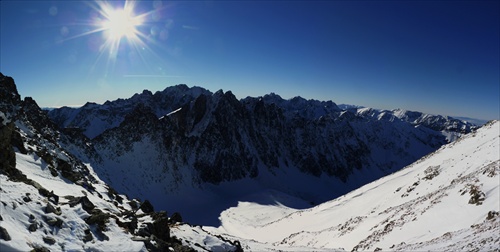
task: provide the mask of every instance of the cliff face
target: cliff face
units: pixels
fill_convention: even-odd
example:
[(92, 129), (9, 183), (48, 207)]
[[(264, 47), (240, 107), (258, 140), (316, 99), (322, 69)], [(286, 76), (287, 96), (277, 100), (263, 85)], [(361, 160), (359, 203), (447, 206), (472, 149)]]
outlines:
[(14, 123), (21, 105), (21, 100), (13, 79), (0, 73), (0, 169), (1, 173), (11, 173), (14, 168), (15, 170), (15, 155), (12, 147), (13, 137), (15, 141)]

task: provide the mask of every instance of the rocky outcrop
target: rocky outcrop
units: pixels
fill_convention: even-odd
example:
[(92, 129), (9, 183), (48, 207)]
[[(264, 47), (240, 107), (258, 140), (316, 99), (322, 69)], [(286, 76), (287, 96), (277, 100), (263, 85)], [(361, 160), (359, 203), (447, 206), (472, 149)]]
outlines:
[(15, 168), (15, 156), (12, 144), (12, 139), (16, 137), (14, 122), (18, 114), (18, 112), (21, 106), (21, 100), (13, 79), (0, 73), (0, 172), (6, 174), (12, 174), (16, 173)]
[(2, 239), (6, 241), (12, 240), (11, 239), (11, 238), (7, 230), (4, 228), (0, 226), (0, 239)]

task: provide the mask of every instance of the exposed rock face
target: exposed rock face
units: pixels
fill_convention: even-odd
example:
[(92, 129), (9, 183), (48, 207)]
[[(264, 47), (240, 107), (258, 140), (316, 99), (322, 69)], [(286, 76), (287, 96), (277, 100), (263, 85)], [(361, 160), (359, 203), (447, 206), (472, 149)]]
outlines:
[(12, 240), (11, 239), (11, 238), (7, 230), (4, 228), (0, 226), (0, 239), (2, 239), (6, 241)]
[(109, 101), (101, 105), (89, 102), (82, 107), (77, 109), (66, 107), (50, 111), (49, 114), (51, 119), (62, 128), (78, 128), (82, 129), (86, 136), (90, 138), (94, 138), (102, 133), (107, 129), (118, 126), (124, 119), (137, 105), (141, 103), (150, 108), (157, 115), (163, 115), (176, 109), (191, 101), (195, 98), (202, 94), (212, 95), (209, 91), (198, 87), (190, 88), (185, 85), (179, 85), (167, 88), (160, 92), (153, 94), (149, 90), (144, 90), (141, 94), (137, 94), (129, 99), (119, 99), (115, 101)]
[(140, 207), (141, 210), (145, 213), (150, 213), (154, 212), (154, 208), (152, 204), (148, 201), (150, 200), (145, 200), (143, 204)]
[(0, 172), (9, 174), (14, 172), (15, 168), (15, 156), (14, 151), (12, 148), (12, 140), (15, 136), (14, 123), (21, 105), (21, 100), (13, 79), (0, 73)]

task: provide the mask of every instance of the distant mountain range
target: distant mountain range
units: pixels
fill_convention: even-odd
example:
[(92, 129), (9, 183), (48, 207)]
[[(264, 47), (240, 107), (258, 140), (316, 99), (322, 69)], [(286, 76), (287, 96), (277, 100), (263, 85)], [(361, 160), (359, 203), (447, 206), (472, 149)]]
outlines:
[[(62, 131), (61, 144), (74, 155), (92, 166), (103, 179), (118, 190), (131, 196), (150, 199), (159, 208), (170, 209), (172, 200), (194, 223), (210, 224), (217, 223), (217, 216), (211, 216), (209, 223), (207, 216), (189, 210), (199, 207), (200, 202), (186, 199), (195, 195), (205, 195), (209, 189), (217, 191), (226, 184), (247, 179), (255, 190), (273, 189), (296, 196), (314, 204), (337, 197), (364, 184), (396, 171), (474, 129), (474, 125), (454, 118), (429, 115), (416, 112), (400, 110), (387, 111), (364, 108), (341, 109), (332, 101), (306, 100), (298, 96), (287, 101), (276, 94), (238, 100), (231, 92), (218, 91), (214, 93), (202, 88), (176, 85), (154, 93), (146, 90), (127, 99), (120, 99), (102, 104), (88, 103), (80, 108), (65, 107), (49, 111), (48, 115)], [(218, 201), (223, 201), (217, 193), (210, 193)], [(232, 195), (236, 198), (243, 195)]]

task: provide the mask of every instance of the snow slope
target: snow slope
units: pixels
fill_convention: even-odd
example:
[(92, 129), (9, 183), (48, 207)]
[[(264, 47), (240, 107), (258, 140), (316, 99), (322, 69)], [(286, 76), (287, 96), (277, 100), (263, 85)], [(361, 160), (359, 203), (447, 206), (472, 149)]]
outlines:
[(467, 135), (397, 172), (366, 185), (343, 196), (312, 208), (299, 210), (284, 206), (277, 200), (274, 205), (264, 205), (249, 201), (243, 201), (223, 212), (220, 217), (221, 227), (206, 228), (210, 232), (239, 239), (244, 247), (254, 250), (269, 250), (294, 251), (298, 248), (307, 248), (307, 250), (334, 250), (340, 248), (347, 250), (393, 250), (472, 251), (477, 250), (491, 251), (500, 248), (500, 158), (500, 121), (492, 121), (475, 132)]
[[(38, 190), (34, 187), (21, 182), (14, 182), (4, 175), (0, 175), (0, 227), (7, 230), (11, 239), (7, 241), (0, 238), (0, 251), (29, 251), (35, 248), (44, 247), (52, 251), (148, 251), (143, 240), (150, 238), (133, 239), (137, 237), (117, 224), (117, 220), (125, 222), (126, 218), (121, 216), (124, 211), (132, 211), (131, 205), (124, 195), (119, 196), (124, 198), (123, 204), (115, 204), (108, 195), (108, 186), (98, 178), (92, 185), (95, 190), (91, 192), (84, 187), (73, 183), (59, 176), (52, 176), (45, 162), (35, 155), (16, 153), (17, 167), (26, 176), (48, 190), (59, 196), (59, 200), (57, 204), (46, 197), (39, 194)], [(207, 233), (199, 232), (199, 228), (184, 224), (178, 224), (171, 230), (171, 235), (182, 239), (183, 244), (201, 251), (209, 250), (214, 251), (232, 251), (236, 248), (231, 241), (224, 241)], [(71, 206), (69, 197), (86, 197), (98, 208), (118, 219), (110, 218), (102, 235), (96, 227), (87, 223), (86, 219), (92, 215), (79, 204)], [(149, 216), (145, 215), (138, 219), (138, 226), (144, 225), (142, 223), (152, 222)], [(47, 204), (51, 204), (58, 208), (59, 214), (47, 212), (46, 208)], [(87, 242), (83, 241), (87, 229), (95, 239)], [(50, 219), (58, 219), (63, 222), (59, 226), (50, 224)], [(37, 225), (35, 230), (29, 230), (31, 225)], [(88, 167), (93, 175), (97, 178), (96, 174)], [(52, 238), (54, 243), (46, 242)], [(194, 246), (197, 242), (203, 246)], [(143, 214), (141, 209), (136, 214)]]
[[(135, 242), (131, 240), (131, 235), (124, 232), (112, 220), (108, 226), (109, 230), (106, 234), (114, 239), (103, 240), (97, 239), (93, 242), (85, 243), (82, 239), (85, 235), (85, 230), (90, 228), (84, 219), (90, 216), (79, 204), (73, 208), (68, 205), (67, 200), (61, 197), (60, 210), (64, 214), (47, 213), (43, 210), (49, 202), (46, 197), (39, 194), (37, 188), (9, 180), (7, 176), (0, 174), (0, 182), (2, 194), (0, 207), (2, 219), (0, 225), (7, 230), (13, 240), (7, 241), (0, 239), (0, 251), (28, 251), (38, 247), (45, 247), (53, 251), (111, 251), (124, 251), (128, 250), (139, 251), (147, 251), (143, 242)], [(16, 157), (18, 161), (17, 166), (29, 179), (33, 179), (44, 187), (54, 191), (56, 195), (86, 196), (100, 208), (116, 208), (113, 204), (100, 199), (94, 194), (87, 194), (82, 187), (52, 176), (43, 161), (38, 157), (30, 155), (25, 155), (17, 153)], [(48, 218), (59, 218), (64, 222), (60, 228), (47, 224)], [(95, 184), (98, 192), (105, 195), (104, 183)], [(50, 245), (43, 241), (48, 237), (54, 238), (55, 243)], [(39, 227), (33, 233), (27, 229), (33, 223)], [(31, 199), (27, 203), (25, 198)]]

